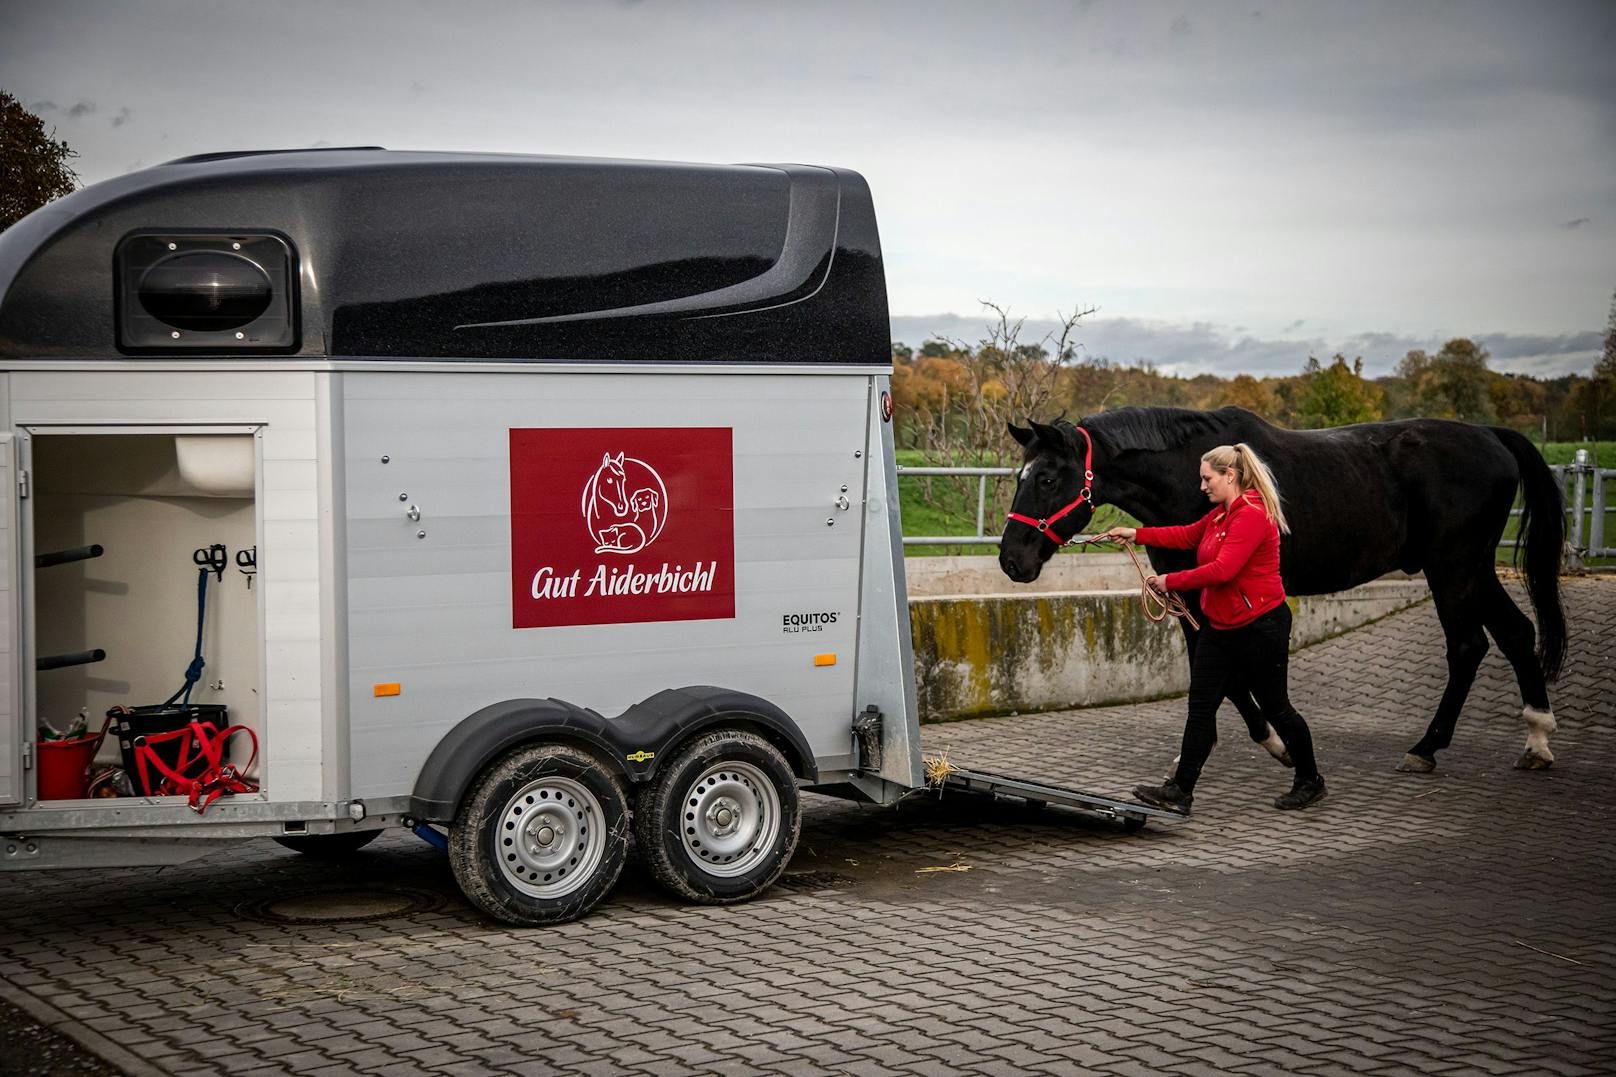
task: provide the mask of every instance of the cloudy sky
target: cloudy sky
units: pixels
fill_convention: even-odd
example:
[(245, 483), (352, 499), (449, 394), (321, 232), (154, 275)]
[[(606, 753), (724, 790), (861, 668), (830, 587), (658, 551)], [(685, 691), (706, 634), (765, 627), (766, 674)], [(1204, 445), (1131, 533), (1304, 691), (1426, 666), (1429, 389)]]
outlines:
[(1498, 369), (1559, 373), (1591, 368), (1616, 289), (1616, 2), (1476, 2), (963, 2), (709, 0), (376, 2), (369, 0), (0, 0), (0, 86), (40, 113), (79, 152), (78, 173), (89, 183), (186, 154), (227, 149), (349, 144), (717, 161), (797, 161), (851, 166), (870, 180), (880, 216), (895, 337), (915, 344), (935, 333), (971, 341), (982, 336), (979, 300), (990, 299), (1029, 319), (1022, 337), (1036, 339), (1057, 312), (1098, 307), (1078, 335), (1089, 354), (1182, 372), (1295, 372), (1311, 353), (1361, 355), (1379, 373), (1410, 349), (1464, 334), (1486, 340)]

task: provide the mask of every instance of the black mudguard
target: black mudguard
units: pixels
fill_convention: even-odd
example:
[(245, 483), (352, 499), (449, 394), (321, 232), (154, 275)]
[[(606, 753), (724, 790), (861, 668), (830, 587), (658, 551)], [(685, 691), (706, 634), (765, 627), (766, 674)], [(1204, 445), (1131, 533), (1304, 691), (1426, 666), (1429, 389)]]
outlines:
[(608, 719), (594, 711), (555, 699), (516, 699), (486, 706), (464, 719), (439, 742), (420, 772), (411, 799), (411, 813), (417, 820), (451, 822), (472, 780), (497, 758), (521, 744), (541, 741), (574, 745), (595, 754), (632, 785), (652, 779), (661, 760), (668, 758), (687, 737), (720, 724), (752, 729), (779, 747), (796, 776), (813, 783), (818, 775), (813, 753), (795, 722), (774, 704), (751, 694), (709, 685), (664, 690), (630, 708), (617, 718)]

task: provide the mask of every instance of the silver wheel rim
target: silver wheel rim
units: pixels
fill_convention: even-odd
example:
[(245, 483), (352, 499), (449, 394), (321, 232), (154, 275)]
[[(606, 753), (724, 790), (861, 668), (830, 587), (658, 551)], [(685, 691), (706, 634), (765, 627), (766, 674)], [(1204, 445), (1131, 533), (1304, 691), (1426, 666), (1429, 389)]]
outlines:
[(534, 898), (549, 899), (562, 897), (585, 885), (603, 861), (606, 847), (602, 807), (597, 797), (578, 780), (550, 775), (532, 782), (517, 791), (503, 806), (493, 839), (496, 861), (506, 882), (519, 892)]
[(729, 878), (747, 874), (769, 856), (781, 828), (781, 801), (773, 781), (760, 769), (748, 763), (728, 761), (711, 765), (687, 789), (681, 807), (681, 835), (684, 849), (692, 862), (707, 875)]

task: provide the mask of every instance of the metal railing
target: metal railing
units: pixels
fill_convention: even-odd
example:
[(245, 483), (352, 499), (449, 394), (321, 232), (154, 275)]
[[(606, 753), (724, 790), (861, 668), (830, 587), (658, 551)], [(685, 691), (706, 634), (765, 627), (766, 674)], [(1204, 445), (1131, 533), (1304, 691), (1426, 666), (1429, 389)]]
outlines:
[[(1580, 571), (1586, 558), (1616, 557), (1616, 547), (1607, 544), (1606, 525), (1610, 503), (1607, 497), (1607, 484), (1616, 479), (1616, 470), (1593, 466), (1588, 450), (1580, 449), (1575, 452), (1572, 465), (1551, 465), (1551, 469), (1559, 482), (1568, 517), (1566, 535), (1566, 567)], [(1500, 541), (1500, 546), (1516, 547), (1519, 541), (1513, 539)], [(1522, 509), (1511, 509), (1511, 516), (1520, 516)]]
[(1001, 541), (1001, 535), (986, 535), (985, 528), (986, 487), (989, 477), (1013, 476), (1017, 469), (1001, 467), (905, 467), (900, 465), (896, 468), (899, 478), (933, 476), (974, 476), (978, 477), (976, 534), (968, 536), (903, 537), (904, 546), (935, 545), (998, 545)]
[[(1572, 464), (1551, 466), (1566, 500), (1567, 526), (1567, 566), (1575, 570), (1582, 567), (1584, 559), (1594, 557), (1616, 557), (1616, 548), (1608, 544), (1616, 536), (1606, 537), (1606, 521), (1612, 504), (1607, 496), (1607, 484), (1616, 480), (1616, 469), (1593, 467), (1588, 451), (1578, 449)], [(907, 467), (899, 465), (897, 469), (898, 477), (964, 476), (977, 478), (976, 532), (969, 535), (903, 537), (904, 546), (941, 545), (946, 546), (999, 545), (1001, 535), (985, 533), (986, 519), (987, 483), (989, 478), (1013, 476), (1017, 469), (1005, 467)], [(1501, 541), (1500, 546), (1516, 546), (1515, 539)], [(1513, 509), (1510, 515), (1519, 516), (1522, 509)]]

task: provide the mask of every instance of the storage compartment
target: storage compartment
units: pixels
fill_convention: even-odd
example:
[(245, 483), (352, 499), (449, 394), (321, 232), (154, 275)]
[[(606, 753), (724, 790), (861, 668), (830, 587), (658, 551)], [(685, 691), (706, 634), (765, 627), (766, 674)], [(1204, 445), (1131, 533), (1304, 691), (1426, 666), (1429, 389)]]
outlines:
[[(207, 572), (201, 653), (205, 664), (188, 697), (216, 722), (222, 717), (211, 708), (224, 706), (230, 723), (252, 728), (262, 742), (260, 615), (255, 581), (259, 527), (255, 493), (255, 438), (250, 434), (147, 433), (87, 434), (34, 432), (31, 441), (33, 558), (31, 587), (35, 666), (32, 714), (63, 730), (83, 711), (93, 735), (113, 707), (153, 707), (185, 688), (187, 670), (196, 656), (200, 574)], [(127, 752), (113, 726), (94, 762), (124, 765)], [(249, 737), (236, 735), (227, 758), (241, 766), (253, 755)]]

